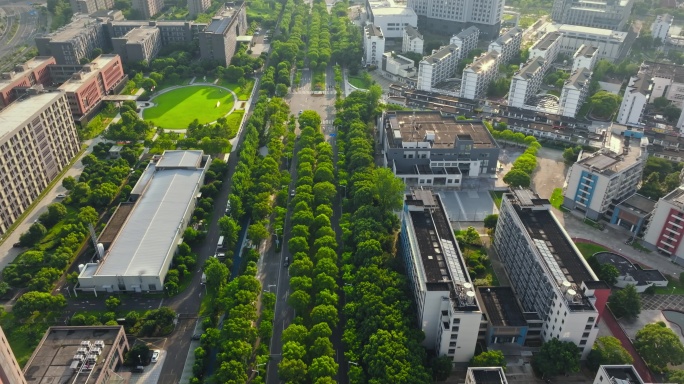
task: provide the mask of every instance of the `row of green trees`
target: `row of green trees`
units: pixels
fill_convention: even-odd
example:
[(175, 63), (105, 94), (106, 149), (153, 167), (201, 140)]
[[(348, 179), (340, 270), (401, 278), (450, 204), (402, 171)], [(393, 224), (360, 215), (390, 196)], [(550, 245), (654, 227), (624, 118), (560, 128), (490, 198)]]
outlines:
[[(306, 111), (299, 117), (300, 137), (298, 150), (297, 179), (295, 195), (290, 203), (292, 208), (292, 236), (288, 242), (288, 248), (293, 257), (293, 262), (289, 269), (292, 292), (287, 302), (296, 312), (295, 322), (288, 328), (288, 338), (283, 338), (283, 358), (279, 365), (279, 377), (289, 383), (332, 383), (339, 367), (334, 358), (334, 350), (330, 337), (339, 320), (337, 307), (338, 301), (338, 267), (336, 234), (332, 227), (330, 219), (333, 215), (333, 201), (337, 193), (335, 183), (332, 146), (324, 140), (324, 135), (320, 132), (321, 118), (315, 111)], [(290, 334), (303, 336), (289, 338)]]
[(309, 27), (309, 39), (307, 55), (309, 63), (309, 68), (314, 69), (325, 69), (329, 63), (332, 52), (330, 41), (329, 20), (330, 17), (328, 13), (325, 1), (321, 0), (316, 0), (313, 5)]
[(491, 123), (484, 121), (484, 124), (496, 139), (523, 145), (527, 145), (527, 149), (515, 160), (510, 171), (504, 175), (503, 181), (511, 187), (529, 187), (531, 183), (531, 176), (537, 165), (536, 155), (541, 145), (534, 136), (528, 136), (519, 132), (513, 132), (507, 129), (505, 124), (501, 123), (497, 125), (497, 129), (494, 129)]

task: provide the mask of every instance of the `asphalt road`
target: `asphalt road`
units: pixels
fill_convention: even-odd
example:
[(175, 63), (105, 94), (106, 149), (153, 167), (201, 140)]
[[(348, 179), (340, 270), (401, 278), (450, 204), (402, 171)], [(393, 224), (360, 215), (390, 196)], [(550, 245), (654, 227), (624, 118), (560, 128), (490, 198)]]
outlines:
[[(40, 12), (33, 8), (28, 1), (24, 1), (0, 5), (7, 16), (9, 27), (6, 31), (0, 38), (0, 59), (12, 53), (21, 46), (25, 45), (25, 50), (34, 45), (34, 38), (39, 32), (47, 29), (47, 21), (40, 17)], [(10, 34), (12, 29), (11, 25), (16, 23), (20, 24), (15, 34)]]

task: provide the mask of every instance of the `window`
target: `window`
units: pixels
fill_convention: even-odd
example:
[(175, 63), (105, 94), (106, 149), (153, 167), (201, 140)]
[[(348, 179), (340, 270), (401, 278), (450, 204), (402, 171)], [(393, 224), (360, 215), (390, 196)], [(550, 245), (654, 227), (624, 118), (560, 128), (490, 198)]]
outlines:
[(449, 349), (447, 354), (449, 355), (453, 355), (455, 353), (455, 349)]

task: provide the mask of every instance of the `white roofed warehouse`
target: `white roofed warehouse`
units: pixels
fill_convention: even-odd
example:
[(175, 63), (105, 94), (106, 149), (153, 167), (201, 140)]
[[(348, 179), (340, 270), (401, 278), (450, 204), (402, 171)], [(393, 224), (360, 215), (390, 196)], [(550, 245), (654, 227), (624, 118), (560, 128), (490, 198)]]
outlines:
[(163, 291), (163, 282), (178, 246), (182, 241), (183, 234), (192, 216), (206, 172), (210, 165), (210, 158), (200, 150), (180, 151), (166, 151), (149, 164), (132, 190), (129, 202), (121, 203), (98, 239), (105, 249), (102, 261), (87, 264), (81, 268), (79, 279), (79, 289), (111, 292), (118, 291)]

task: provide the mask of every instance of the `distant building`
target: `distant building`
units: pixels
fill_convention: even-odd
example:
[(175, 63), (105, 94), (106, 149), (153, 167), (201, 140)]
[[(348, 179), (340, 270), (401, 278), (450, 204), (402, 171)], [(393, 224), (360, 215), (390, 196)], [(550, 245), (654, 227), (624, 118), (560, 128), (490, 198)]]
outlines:
[(620, 201), (634, 193), (641, 181), (642, 172), (647, 156), (646, 148), (641, 146), (641, 140), (611, 136), (607, 138), (607, 147), (591, 154), (582, 153), (580, 159), (574, 163), (568, 172), (563, 204), (566, 208), (583, 212), (588, 219), (599, 220)]
[(438, 188), (436, 187), (460, 188), (463, 177), (474, 177), (484, 174), (495, 174), (500, 148), (482, 122), (478, 120), (456, 120), (454, 116), (449, 117), (437, 112), (419, 112), (393, 111), (384, 113), (382, 119), (383, 125), (380, 142), (384, 150), (383, 165), (389, 168), (409, 186)]
[(565, 81), (561, 92), (559, 110), (559, 114), (568, 117), (574, 118), (584, 103), (589, 93), (592, 72), (588, 69), (582, 66), (579, 70), (575, 70), (567, 80)]
[(495, 51), (490, 51), (477, 58), (463, 70), (461, 87), (460, 92), (460, 97), (474, 100), (484, 98), (489, 85), (496, 77), (498, 73), (498, 68), (500, 61), (500, 54)]
[(639, 125), (643, 111), (650, 97), (653, 85), (646, 73), (640, 73), (631, 77), (625, 90), (621, 104), (618, 111), (616, 121), (621, 124), (626, 124)]
[(122, 379), (121, 374), (117, 372), (124, 362), (129, 346), (123, 326), (53, 326), (48, 329), (31, 357), (24, 367), (24, 373), (29, 383), (106, 383), (117, 382)]
[(195, 17), (200, 14), (205, 12), (211, 5), (211, 0), (188, 0), (187, 3), (188, 8), (190, 17)]
[(518, 27), (515, 27), (508, 30), (489, 44), (488, 51), (497, 51), (500, 55), (500, 62), (503, 64), (508, 64), (515, 56), (519, 54), (524, 32), (522, 28)]
[(502, 367), (469, 367), (467, 371), (466, 379), (464, 384), (508, 384), (505, 374)]
[(668, 14), (663, 14), (657, 16), (654, 22), (652, 23), (651, 28), (652, 37), (660, 39), (662, 44), (665, 42), (668, 36), (670, 28), (673, 22), (673, 16)]
[(582, 44), (577, 50), (573, 56), (573, 63), (572, 70), (575, 71), (579, 70), (581, 68), (585, 68), (592, 71), (597, 61), (598, 57), (598, 48), (594, 46)]
[(465, 59), (469, 54), (473, 50), (477, 48), (480, 31), (476, 27), (472, 26), (467, 28), (455, 35), (450, 38), (450, 44), (458, 47), (460, 52), (459, 59)]
[(2, 73), (0, 80), (0, 110), (8, 105), (18, 97), (18, 93), (14, 90), (18, 88), (25, 89), (40, 84), (46, 86), (50, 85), (52, 81), (49, 70), (50, 66), (56, 63), (55, 59), (51, 57), (37, 56), (20, 65), (15, 66), (11, 71)]
[(114, 0), (69, 0), (74, 14), (78, 13), (85, 14), (91, 14), (99, 10), (111, 10), (114, 6)]
[(15, 101), (0, 111), (0, 171), (0, 177), (2, 188), (0, 188), (0, 235), (6, 232), (11, 226), (80, 150), (80, 145), (66, 95), (63, 91), (47, 92), (41, 91), (39, 85), (34, 88), (27, 90), (28, 94)]
[(0, 328), (0, 383), (17, 384), (27, 384), (25, 378), (6, 337), (1, 327)]
[(521, 304), (523, 311), (536, 314), (544, 323), (541, 335), (543, 341), (557, 339), (574, 343), (580, 349), (582, 359), (586, 359), (598, 334), (598, 321), (610, 293), (610, 288), (598, 279), (570, 238), (551, 211), (551, 203), (547, 200), (541, 199), (529, 190), (516, 190), (504, 194), (495, 233), (494, 245), (514, 291)]
[(522, 108), (531, 103), (532, 99), (538, 94), (541, 86), (544, 75), (545, 63), (545, 59), (541, 57), (533, 57), (512, 77), (508, 95), (508, 104), (509, 106)]
[(609, 29), (604, 29), (568, 24), (546, 23), (540, 29), (541, 31), (552, 32), (560, 32), (562, 35), (560, 46), (560, 53), (571, 55), (575, 53), (582, 45), (590, 45), (598, 48), (598, 56), (597, 60), (605, 59), (614, 62), (618, 60), (626, 55), (625, 49), (629, 48), (625, 42), (628, 36), (628, 32), (622, 32)]
[(111, 39), (114, 52), (120, 55), (123, 61), (127, 63), (139, 63), (143, 61), (149, 63), (156, 58), (161, 47), (161, 34), (159, 29), (154, 26), (141, 26), (141, 27), (133, 29), (127, 33), (122, 37), (116, 37)]
[(551, 17), (555, 22), (588, 27), (615, 30), (622, 30), (626, 26), (635, 0), (617, 0), (613, 1), (609, 0), (588, 1), (582, 0), (554, 0)]
[(592, 384), (645, 384), (644, 382), (636, 370), (633, 365), (601, 365)]
[(419, 64), (417, 86), (418, 90), (431, 91), (434, 86), (441, 82), (454, 77), (458, 63), (460, 49), (454, 45), (448, 45), (440, 48), (439, 50), (433, 51), (432, 55), (424, 57)]
[(418, 27), (418, 19), (415, 11), (404, 4), (399, 4), (392, 0), (370, 0), (366, 2), (366, 11), (369, 22), (382, 30), (386, 38), (402, 38), (405, 27), (410, 26), (416, 28)]
[(156, 161), (149, 164), (129, 195), (132, 202), (121, 203), (98, 238), (104, 249), (104, 254), (100, 262), (87, 264), (80, 269), (78, 289), (112, 292), (164, 292), (163, 283), (178, 245), (181, 241), (184, 231), (192, 216), (200, 188), (203, 184), (205, 173), (210, 164), (210, 158), (201, 151), (166, 150)]
[(155, 16), (161, 12), (164, 5), (164, 0), (132, 0), (132, 9), (139, 11), (143, 19), (149, 19)]
[(403, 31), (402, 42), (402, 52), (414, 52), (422, 55), (424, 50), (424, 39), (422, 34), (414, 27), (409, 25), (405, 27)]
[(482, 318), (482, 313), (463, 257), (461, 253), (444, 206), (439, 195), (426, 190), (413, 190), (406, 196), (403, 212), (401, 216), (401, 252), (407, 271), (407, 276), (417, 307), (418, 323), (425, 335), (422, 345), (435, 352), (439, 356), (448, 356), (454, 363), (466, 363), (474, 356), (478, 332)]
[(84, 15), (76, 15), (71, 23), (49, 34), (35, 38), (36, 45), (40, 56), (53, 56), (58, 64), (62, 65), (64, 64), (71, 65), (82, 64), (81, 59), (86, 59), (91, 58), (95, 49), (98, 48), (106, 50), (110, 45), (99, 21), (88, 16)]
[(661, 253), (668, 255), (672, 261), (680, 265), (684, 264), (684, 246), (681, 246), (684, 233), (684, 186), (680, 186), (663, 197), (657, 202), (643, 238), (645, 242), (651, 245)]
[(490, 40), (498, 37), (504, 9), (504, 0), (491, 1), (483, 0), (458, 0), (444, 3), (428, 0), (408, 0), (408, 6), (418, 15), (421, 28), (435, 32), (452, 34), (471, 26), (477, 27), (482, 34)]
[(239, 5), (227, 5), (213, 18), (211, 22), (199, 35), (200, 54), (203, 60), (214, 60), (226, 68), (230, 63), (237, 47), (237, 38), (245, 33), (248, 28), (246, 17), (246, 2)]
[(364, 36), (363, 43), (365, 64), (379, 66), (382, 61), (382, 57), (385, 47), (385, 40), (383, 32), (380, 28), (372, 24), (364, 26)]
[(624, 288), (628, 285), (633, 285), (638, 292), (642, 293), (651, 286), (664, 287), (668, 286), (668, 280), (662, 273), (654, 269), (644, 269), (640, 266), (635, 265), (625, 257), (611, 252), (599, 252), (593, 255), (593, 256), (600, 265), (606, 264), (611, 265), (616, 268), (619, 272), (615, 286), (620, 288)]

